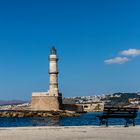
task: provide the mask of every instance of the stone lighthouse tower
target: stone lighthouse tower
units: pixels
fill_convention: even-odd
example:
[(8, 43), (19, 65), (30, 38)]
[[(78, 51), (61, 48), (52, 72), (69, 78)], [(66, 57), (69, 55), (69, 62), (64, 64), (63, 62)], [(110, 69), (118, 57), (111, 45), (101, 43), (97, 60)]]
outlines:
[(49, 91), (47, 92), (33, 92), (32, 94), (31, 109), (34, 110), (58, 110), (62, 109), (62, 96), (59, 92), (58, 85), (58, 66), (57, 61), (58, 63), (57, 51), (53, 46), (50, 51), (49, 60), (49, 72), (50, 80)]
[(57, 55), (57, 51), (53, 46), (52, 49), (50, 51), (49, 62), (50, 60), (50, 67), (49, 71), (50, 77), (50, 82), (49, 95), (52, 96), (59, 96), (58, 83), (58, 68), (57, 64), (58, 60)]

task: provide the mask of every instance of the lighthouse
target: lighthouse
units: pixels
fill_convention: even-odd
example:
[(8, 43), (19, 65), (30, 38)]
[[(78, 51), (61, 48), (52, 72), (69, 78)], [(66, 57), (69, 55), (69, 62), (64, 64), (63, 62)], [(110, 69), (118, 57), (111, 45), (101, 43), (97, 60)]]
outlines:
[(49, 68), (50, 66), (49, 70), (50, 80), (49, 92), (49, 96), (59, 96), (58, 81), (58, 66), (57, 62), (58, 64), (57, 50), (54, 48), (56, 47), (52, 47), (50, 51), (49, 62), (50, 64)]
[(63, 94), (59, 93), (58, 84), (58, 60), (57, 51), (55, 47), (52, 47), (50, 51), (49, 58), (49, 79), (50, 77), (49, 84), (49, 89), (47, 93), (47, 91), (45, 92), (34, 92), (32, 93), (31, 108), (33, 110), (50, 110), (48, 111), (54, 110), (58, 110), (62, 109), (62, 95)]

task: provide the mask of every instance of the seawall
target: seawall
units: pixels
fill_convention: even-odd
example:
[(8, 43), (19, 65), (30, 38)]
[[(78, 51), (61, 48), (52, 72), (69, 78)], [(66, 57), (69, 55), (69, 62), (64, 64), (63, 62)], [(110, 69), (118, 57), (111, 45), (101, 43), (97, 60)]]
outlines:
[(37, 111), (33, 110), (35, 111), (27, 110), (14, 110), (16, 111), (12, 110), (14, 111), (4, 111), (0, 112), (0, 117), (69, 117), (76, 116), (80, 116), (80, 113), (77, 113), (73, 111)]

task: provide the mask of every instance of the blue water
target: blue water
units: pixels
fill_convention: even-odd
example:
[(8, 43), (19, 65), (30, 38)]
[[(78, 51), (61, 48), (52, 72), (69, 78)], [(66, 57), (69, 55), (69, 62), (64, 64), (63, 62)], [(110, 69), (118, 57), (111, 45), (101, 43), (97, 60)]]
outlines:
[[(89, 113), (83, 114), (79, 117), (64, 117), (58, 118), (60, 117), (54, 118), (50, 117), (46, 118), (0, 118), (0, 127), (17, 127), (34, 126), (77, 126), (90, 125), (95, 126), (99, 125), (99, 121), (97, 117), (96, 119), (96, 116), (102, 114), (97, 112), (95, 113)], [(124, 119), (109, 119), (109, 125), (124, 125), (125, 122)], [(139, 111), (137, 118), (135, 119), (136, 123), (136, 125), (140, 125), (140, 113)]]

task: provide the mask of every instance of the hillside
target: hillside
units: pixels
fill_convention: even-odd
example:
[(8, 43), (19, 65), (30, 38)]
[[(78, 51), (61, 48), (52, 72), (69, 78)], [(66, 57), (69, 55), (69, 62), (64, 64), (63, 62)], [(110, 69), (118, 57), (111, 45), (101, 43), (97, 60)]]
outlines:
[(0, 105), (14, 105), (26, 103), (29, 101), (17, 100), (0, 100)]

